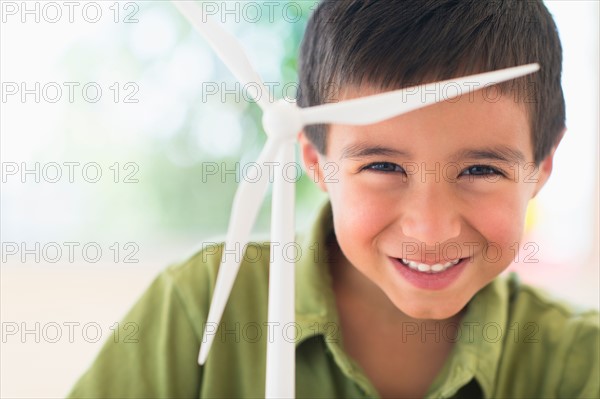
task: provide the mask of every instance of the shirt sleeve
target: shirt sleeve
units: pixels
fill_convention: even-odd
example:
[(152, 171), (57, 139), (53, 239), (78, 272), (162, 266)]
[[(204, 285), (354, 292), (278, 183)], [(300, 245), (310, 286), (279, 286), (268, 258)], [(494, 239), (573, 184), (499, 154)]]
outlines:
[(198, 334), (183, 303), (172, 273), (167, 270), (159, 275), (121, 322), (118, 338), (112, 336), (104, 345), (90, 369), (83, 375), (72, 389), (68, 398), (187, 398), (198, 397), (202, 376), (202, 367), (198, 365), (197, 359), (200, 342)]
[(580, 317), (575, 322), (573, 338), (569, 343), (570, 347), (567, 353), (563, 366), (563, 374), (559, 388), (559, 398), (600, 398), (600, 317), (598, 312), (590, 312)]

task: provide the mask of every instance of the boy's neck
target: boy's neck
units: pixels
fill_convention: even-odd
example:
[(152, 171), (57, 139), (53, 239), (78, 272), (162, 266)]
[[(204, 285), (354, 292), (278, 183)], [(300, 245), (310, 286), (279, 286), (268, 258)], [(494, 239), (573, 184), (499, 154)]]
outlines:
[[(330, 269), (338, 314), (343, 345), (346, 351), (362, 368), (382, 398), (417, 397), (424, 397), (436, 377), (442, 369), (456, 341), (452, 339), (440, 339), (439, 335), (422, 332), (442, 331), (446, 323), (459, 323), (466, 309), (449, 319), (443, 320), (426, 320), (412, 318), (401, 311), (392, 303), (381, 289), (358, 271), (343, 255), (334, 237), (327, 243), (331, 256)], [(407, 334), (405, 323), (410, 323), (420, 331), (414, 334)]]

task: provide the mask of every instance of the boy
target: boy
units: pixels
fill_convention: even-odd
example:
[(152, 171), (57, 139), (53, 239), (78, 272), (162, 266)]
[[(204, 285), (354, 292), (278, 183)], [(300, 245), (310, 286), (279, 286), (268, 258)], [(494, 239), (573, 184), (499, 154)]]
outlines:
[[(508, 397), (600, 397), (598, 312), (578, 312), (531, 287), (520, 284), (514, 273), (507, 278), (497, 276), (514, 260), (514, 242), (520, 242), (527, 203), (540, 190), (550, 175), (554, 152), (564, 132), (564, 102), (560, 83), (562, 50), (552, 18), (540, 1), (322, 1), (308, 24), (300, 56), (300, 106), (308, 106), (538, 61), (542, 70), (531, 75), (368, 126), (311, 126), (299, 135), (304, 167), (328, 197), (309, 231), (297, 239), (302, 250), (296, 264), (296, 323), (291, 334), (296, 340), (296, 397), (477, 398)], [(239, 273), (206, 364), (198, 367), (197, 358), (223, 246), (211, 245), (185, 263), (162, 273), (125, 319), (139, 327), (139, 343), (107, 343), (95, 363), (72, 390), (71, 397), (263, 397), (267, 329), (290, 334), (266, 323), (269, 247), (267, 242), (248, 245)]]

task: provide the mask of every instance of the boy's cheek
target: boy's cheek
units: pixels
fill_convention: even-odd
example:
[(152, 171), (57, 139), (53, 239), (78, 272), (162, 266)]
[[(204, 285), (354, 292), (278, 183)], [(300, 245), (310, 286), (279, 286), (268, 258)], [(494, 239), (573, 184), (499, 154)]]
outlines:
[(351, 237), (359, 246), (361, 242), (366, 243), (373, 239), (382, 230), (385, 223), (380, 211), (378, 213), (375, 208), (366, 205), (353, 207), (350, 203), (341, 208), (334, 210), (334, 224), (336, 228), (336, 234), (338, 238)]
[(366, 236), (375, 234), (394, 218), (394, 211), (390, 204), (386, 204), (382, 199), (367, 192), (360, 192), (344, 186), (341, 182), (329, 188), (330, 199), (332, 203), (333, 213), (338, 225), (343, 225), (348, 229), (353, 230), (355, 234)]
[(512, 259), (522, 237), (524, 223), (525, 211), (520, 204), (515, 204), (506, 203), (486, 208), (482, 208), (479, 216), (474, 216), (479, 219), (479, 223), (474, 225), (486, 243), (481, 249), (484, 259), (489, 261), (494, 260), (500, 263), (508, 265)]

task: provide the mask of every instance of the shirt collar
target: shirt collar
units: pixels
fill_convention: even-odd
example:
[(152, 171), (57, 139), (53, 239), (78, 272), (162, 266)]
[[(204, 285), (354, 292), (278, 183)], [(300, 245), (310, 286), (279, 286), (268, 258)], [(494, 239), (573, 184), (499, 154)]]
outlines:
[(496, 378), (501, 356), (504, 348), (504, 340), (517, 338), (515, 326), (508, 326), (508, 309), (512, 286), (518, 282), (517, 274), (511, 273), (508, 277), (502, 276), (498, 277), (478, 292), (469, 302), (465, 313), (459, 324), (459, 334), (456, 342), (445, 365), (432, 384), (426, 397), (435, 398), (445, 398), (453, 396), (456, 391), (474, 378), (482, 389), (485, 398), (491, 398), (496, 384)]
[[(427, 397), (436, 398), (445, 398), (453, 396), (459, 389), (474, 378), (480, 386), (486, 398), (491, 398), (493, 391), (504, 340), (510, 338), (509, 334), (519, 334), (508, 326), (508, 306), (511, 286), (518, 282), (516, 274), (512, 273), (507, 278), (502, 276), (495, 279), (476, 294), (468, 304), (465, 313), (458, 326), (459, 332), (454, 346), (446, 363), (430, 387)], [(327, 198), (320, 206), (312, 223), (304, 234), (299, 235), (301, 255), (296, 265), (296, 290), (295, 294), (296, 322), (299, 328), (300, 335), (296, 343), (297, 348), (308, 338), (317, 335), (322, 335), (337, 361), (345, 373), (356, 378), (366, 391), (374, 390), (367, 378), (358, 369), (355, 363), (344, 354), (338, 332), (339, 321), (328, 263), (330, 256), (327, 243), (334, 237), (333, 220), (331, 204)]]

